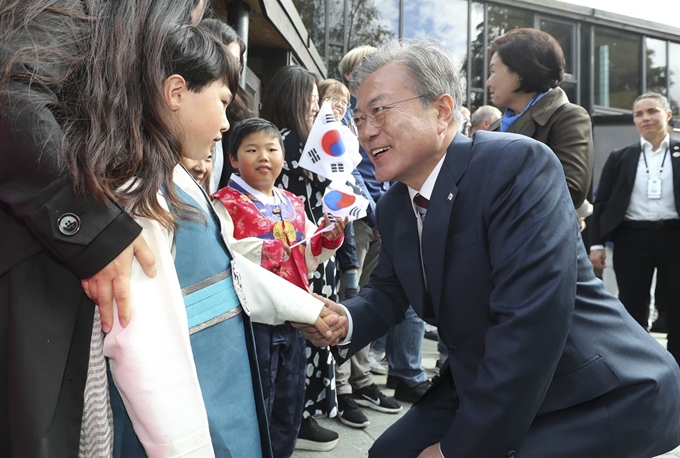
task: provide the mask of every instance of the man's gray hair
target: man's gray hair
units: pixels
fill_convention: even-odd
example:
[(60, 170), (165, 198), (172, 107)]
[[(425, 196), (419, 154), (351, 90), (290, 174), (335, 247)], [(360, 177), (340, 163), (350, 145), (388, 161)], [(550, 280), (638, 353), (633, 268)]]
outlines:
[(490, 124), (502, 117), (502, 113), (496, 107), (489, 105), (483, 105), (475, 110), (471, 117), (471, 127), (477, 127), (482, 124), (483, 121), (488, 121)]
[(449, 94), (454, 102), (454, 120), (460, 125), (462, 121), (460, 110), (463, 99), (463, 94), (460, 78), (456, 69), (455, 63), (452, 53), (440, 42), (431, 38), (414, 38), (405, 40), (390, 42), (364, 58), (360, 65), (351, 74), (352, 78), (351, 83), (355, 92), (366, 78), (384, 66), (393, 63), (402, 63), (407, 67), (412, 83), (412, 90), (417, 94), (422, 96), (422, 103), (426, 106), (435, 101), (441, 94)]
[(644, 93), (636, 98), (633, 104), (633, 107), (639, 101), (643, 99), (654, 99), (658, 100), (660, 104), (661, 104), (665, 111), (670, 111), (671, 109), (668, 99), (663, 95), (659, 93), (655, 92), (648, 92)]

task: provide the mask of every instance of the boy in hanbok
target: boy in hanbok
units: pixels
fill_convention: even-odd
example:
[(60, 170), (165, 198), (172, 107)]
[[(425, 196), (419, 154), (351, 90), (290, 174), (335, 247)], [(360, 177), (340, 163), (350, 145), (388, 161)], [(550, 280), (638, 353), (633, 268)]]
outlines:
[[(304, 290), (309, 291), (309, 275), (342, 244), (346, 219), (331, 223), (326, 216), (318, 229), (306, 216), (303, 201), (288, 191), (275, 187), (275, 182), (281, 172), (284, 160), (283, 142), (277, 126), (261, 118), (252, 118), (240, 122), (231, 130), (228, 154), (231, 164), (238, 174), (232, 174), (229, 185), (216, 193), (215, 207), (222, 218), (224, 234), (235, 251)], [(277, 326), (254, 324), (255, 337), (274, 456), (278, 458), (288, 457), (292, 454), (302, 418), (305, 386), (305, 341), (301, 332), (287, 323)]]

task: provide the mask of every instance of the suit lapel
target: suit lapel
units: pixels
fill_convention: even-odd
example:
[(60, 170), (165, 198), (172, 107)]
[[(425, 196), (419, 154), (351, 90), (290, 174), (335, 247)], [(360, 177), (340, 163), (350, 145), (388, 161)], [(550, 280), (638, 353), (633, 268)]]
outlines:
[(629, 195), (631, 194), (634, 186), (637, 170), (641, 152), (641, 147), (639, 144), (636, 146), (632, 146), (627, 152), (625, 160), (625, 179), (626, 187)]
[(427, 283), (432, 299), (437, 316), (443, 289), (445, 250), (453, 206), (458, 195), (458, 184), (467, 170), (472, 150), (472, 141), (461, 134), (457, 134), (448, 150), (445, 160), (435, 184), (424, 223), (422, 237), (423, 253)]

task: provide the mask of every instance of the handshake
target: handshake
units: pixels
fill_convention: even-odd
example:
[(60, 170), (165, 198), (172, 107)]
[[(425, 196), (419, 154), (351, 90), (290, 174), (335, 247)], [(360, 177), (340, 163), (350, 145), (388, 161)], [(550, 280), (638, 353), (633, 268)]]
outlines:
[(324, 306), (314, 325), (310, 325), (302, 323), (291, 323), (292, 326), (300, 330), (309, 341), (314, 345), (318, 347), (323, 347), (337, 344), (339, 340), (346, 337), (348, 332), (348, 320), (345, 313), (345, 309), (334, 302), (321, 296), (314, 294), (315, 297), (323, 302)]

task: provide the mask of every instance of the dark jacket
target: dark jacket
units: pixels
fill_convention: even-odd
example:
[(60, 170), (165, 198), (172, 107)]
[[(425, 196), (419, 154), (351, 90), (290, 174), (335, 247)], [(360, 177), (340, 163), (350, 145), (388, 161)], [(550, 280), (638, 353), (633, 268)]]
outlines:
[[(579, 207), (586, 198), (591, 184), (594, 155), (591, 120), (586, 110), (580, 106), (570, 103), (565, 92), (558, 87), (551, 91), (522, 114), (509, 128), (508, 132), (529, 136), (549, 146), (557, 156), (562, 165), (571, 197), (575, 208)], [(500, 131), (500, 119), (491, 125), (489, 130)]]
[[(338, 365), (402, 320), (410, 304), (423, 320), (437, 326), (450, 355), (439, 376), (449, 383), (432, 388), (442, 391), (454, 381), (457, 394), (434, 399), (450, 402), (450, 411), (460, 405), (455, 415), (436, 414), (449, 423), (436, 429), (442, 432), (440, 448), (446, 458), (519, 456), (525, 458), (564, 457), (629, 457), (656, 456), (680, 444), (677, 419), (680, 415), (680, 371), (673, 357), (636, 323), (618, 300), (609, 294), (595, 275), (581, 242), (559, 163), (543, 144), (517, 135), (479, 132), (472, 141), (461, 134), (454, 137), (436, 181), (423, 224), (421, 243), (407, 186), (396, 183), (379, 201), (377, 214), (382, 246), (379, 260), (366, 286), (353, 298), (343, 302), (351, 314), (354, 328), (349, 345), (338, 347)], [(420, 409), (441, 408), (426, 393)], [(417, 423), (407, 415), (399, 421)], [(425, 420), (422, 429), (433, 425)]]
[[(642, 146), (638, 142), (623, 148), (612, 152), (604, 165), (598, 187), (591, 220), (591, 233), (593, 237), (593, 243), (604, 243), (610, 240), (612, 235), (623, 221), (628, 208), (635, 181), (636, 174)], [(676, 209), (680, 214), (680, 158), (673, 154), (680, 152), (680, 142), (671, 139), (670, 144), (669, 158), (672, 162), (673, 172), (673, 186)]]
[[(73, 457), (77, 454), (94, 305), (84, 294), (80, 281), (98, 272), (135, 239), (141, 230), (113, 201), (103, 205), (84, 193), (76, 197), (69, 175), (60, 171), (59, 157), (63, 133), (52, 110), (57, 98), (52, 90), (36, 82), (30, 89), (25, 82), (11, 82), (0, 91), (0, 457)], [(4, 67), (13, 51), (26, 43), (21, 37), (0, 49), (0, 67)], [(58, 65), (41, 66), (43, 74), (58, 75), (66, 70)], [(77, 53), (72, 40), (55, 43), (67, 54)], [(39, 44), (50, 44), (51, 37), (45, 34), (34, 37)], [(54, 13), (43, 13), (39, 20), (54, 20)], [(64, 28), (68, 27), (68, 20), (62, 19)]]

